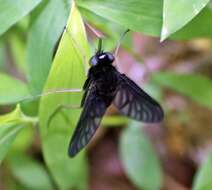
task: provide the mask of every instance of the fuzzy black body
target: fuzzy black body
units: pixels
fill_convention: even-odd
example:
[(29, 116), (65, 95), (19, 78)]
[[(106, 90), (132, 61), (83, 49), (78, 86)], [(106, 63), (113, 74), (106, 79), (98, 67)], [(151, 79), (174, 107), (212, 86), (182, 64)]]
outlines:
[(91, 67), (88, 73), (88, 77), (84, 85), (84, 94), (81, 103), (83, 109), (70, 143), (69, 148), (69, 156), (73, 157), (87, 144), (95, 133), (108, 107), (113, 103), (117, 108), (121, 114), (136, 120), (141, 121), (148, 123), (152, 123), (159, 122), (163, 119), (164, 114), (162, 109), (159, 104), (146, 93), (135, 83), (125, 75), (120, 73), (112, 64), (114, 58), (112, 54), (108, 52), (98, 52), (90, 59)]
[[(89, 69), (87, 81), (86, 81), (84, 86), (83, 89), (86, 92), (88, 91), (89, 85), (89, 84), (93, 84), (94, 85), (89, 87), (94, 90), (96, 95), (105, 100), (106, 105), (109, 106), (114, 98), (116, 94), (117, 87), (119, 82), (119, 78), (117, 74), (117, 71), (114, 66), (110, 65), (99, 65), (95, 67), (92, 67)], [(86, 95), (87, 94), (85, 93), (82, 100), (81, 105), (83, 108), (86, 96)]]

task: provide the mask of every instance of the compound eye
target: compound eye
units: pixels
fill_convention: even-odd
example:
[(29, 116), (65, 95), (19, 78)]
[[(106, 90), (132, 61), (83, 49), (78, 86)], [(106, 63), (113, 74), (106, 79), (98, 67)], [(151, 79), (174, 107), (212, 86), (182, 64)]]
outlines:
[(112, 63), (113, 62), (115, 58), (114, 58), (113, 54), (108, 52), (107, 54), (106, 52), (107, 59), (110, 60), (108, 61)]
[(98, 64), (98, 58), (96, 56), (92, 56), (94, 57), (91, 57), (90, 62), (89, 60), (90, 65), (95, 66)]

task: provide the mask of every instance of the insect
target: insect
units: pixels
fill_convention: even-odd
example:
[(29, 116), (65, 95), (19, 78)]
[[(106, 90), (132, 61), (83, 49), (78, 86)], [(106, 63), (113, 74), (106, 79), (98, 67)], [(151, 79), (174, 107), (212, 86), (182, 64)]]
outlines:
[(88, 72), (88, 76), (85, 82), (83, 87), (84, 93), (81, 103), (83, 109), (81, 113), (80, 117), (73, 135), (70, 142), (68, 152), (70, 157), (74, 157), (81, 149), (87, 145), (95, 133), (108, 107), (112, 104), (118, 109), (121, 114), (136, 120), (141, 121), (148, 123), (152, 123), (159, 122), (163, 119), (164, 115), (163, 111), (160, 105), (152, 98), (146, 93), (134, 82), (125, 75), (120, 73), (112, 63), (114, 62), (115, 58), (113, 54), (109, 52), (103, 52), (101, 45), (101, 38), (99, 42), (99, 47), (97, 51), (94, 56), (92, 56), (89, 62), (91, 66)]

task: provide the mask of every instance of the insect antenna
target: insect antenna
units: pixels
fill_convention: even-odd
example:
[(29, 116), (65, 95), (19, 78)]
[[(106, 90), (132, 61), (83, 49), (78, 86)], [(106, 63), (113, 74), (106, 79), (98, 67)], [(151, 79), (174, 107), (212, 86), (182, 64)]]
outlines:
[(121, 43), (121, 42), (124, 37), (130, 30), (128, 29), (124, 31), (121, 36), (117, 43), (116, 48), (114, 54), (115, 57), (117, 57), (118, 51), (120, 47)]
[(85, 22), (86, 25), (95, 36), (99, 39), (98, 44), (98, 49), (96, 49), (96, 54), (101, 53), (102, 53), (102, 39), (105, 38), (105, 35), (100, 31), (89, 24), (90, 23)]
[(99, 38), (98, 45), (97, 53), (101, 53), (102, 51), (102, 38)]

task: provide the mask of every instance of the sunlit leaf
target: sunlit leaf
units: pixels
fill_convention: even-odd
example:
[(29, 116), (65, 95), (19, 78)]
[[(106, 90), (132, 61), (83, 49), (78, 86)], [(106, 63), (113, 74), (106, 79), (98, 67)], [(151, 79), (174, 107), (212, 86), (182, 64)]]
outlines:
[[(87, 164), (83, 152), (73, 159), (68, 157), (68, 145), (74, 128), (78, 119), (80, 110), (72, 109), (67, 110), (67, 109), (62, 110), (55, 115), (54, 116), (50, 123), (48, 123), (50, 117), (57, 108), (61, 105), (79, 105), (81, 98), (81, 93), (78, 92), (74, 93), (66, 93), (54, 94), (42, 98), (39, 112), (40, 124), (40, 129), (42, 140), (42, 146), (45, 160), (56, 182), (60, 189), (69, 189), (73, 188), (80, 189), (86, 189), (87, 181)], [(74, 89), (82, 88), (85, 78), (85, 72), (84, 70), (85, 66), (83, 62), (88, 60), (88, 45), (84, 25), (79, 12), (76, 8), (74, 3), (72, 3), (71, 13), (67, 25), (66, 29), (63, 34), (48, 78), (45, 87), (45, 91), (49, 91), (49, 89), (56, 89), (67, 88)]]
[(8, 114), (2, 115), (0, 117), (0, 164), (3, 159), (8, 151), (18, 132), (25, 126), (21, 124), (20, 125), (21, 111), (19, 106), (17, 106), (17, 108), (12, 112)]
[(81, 0), (76, 3), (81, 7), (95, 13), (96, 14), (111, 21), (121, 25), (127, 28), (144, 33), (150, 35), (155, 35), (159, 36), (160, 34), (161, 27), (162, 21), (162, 7), (163, 1), (161, 0), (131, 0), (119, 1), (117, 5), (117, 1), (113, 0)]
[(22, 112), (19, 105), (17, 105), (15, 110), (7, 114), (1, 115), (0, 116), (0, 163), (2, 161), (9, 149), (17, 134), (24, 128), (30, 125), (34, 125), (37, 121), (37, 118), (32, 118), (25, 115)]
[(25, 187), (32, 190), (54, 190), (53, 185), (49, 175), (46, 170), (40, 163), (25, 155), (20, 153), (18, 154), (12, 154), (9, 159), (9, 166), (13, 174), (18, 181)]
[(208, 8), (212, 10), (212, 1), (209, 1), (208, 6)]
[(33, 9), (42, 1), (40, 0), (29, 0), (31, 1), (23, 0), (4, 0), (0, 0), (0, 21), (1, 25), (0, 30), (0, 35), (3, 33), (10, 27), (26, 15)]
[(212, 173), (212, 154), (209, 154), (208, 158), (207, 158), (198, 171), (195, 177), (195, 178), (192, 190), (211, 190), (212, 188), (212, 183), (211, 179)]
[(16, 109), (13, 111), (9, 113), (2, 115), (0, 115), (0, 125), (6, 124), (7, 123), (18, 123), (20, 121), (21, 115), (21, 113), (22, 115), (21, 110), (19, 105), (17, 105)]
[(149, 190), (159, 190), (162, 184), (162, 176), (160, 164), (155, 152), (148, 138), (142, 133), (141, 129), (138, 124), (139, 123), (135, 123), (133, 124), (132, 124), (124, 130), (121, 136), (120, 143), (120, 147), (121, 159), (127, 175), (131, 180), (139, 189), (144, 190), (142, 189)]
[(29, 31), (28, 45), (26, 50), (27, 58), (27, 62), (29, 70), (28, 74), (29, 84), (30, 89), (33, 94), (37, 94), (41, 92), (48, 75), (52, 60), (53, 56), (53, 53), (56, 43), (60, 36), (63, 30), (68, 17), (69, 8), (66, 5), (65, 1), (52, 0), (47, 3), (44, 7), (40, 6), (41, 11), (34, 20)]
[(169, 88), (189, 97), (190, 98), (198, 103), (207, 107), (212, 108), (212, 81), (209, 79), (203, 76), (196, 74), (180, 74), (168, 72), (162, 72), (153, 75), (153, 80), (158, 84), (165, 87)]
[(206, 6), (209, 1), (210, 0), (180, 0), (176, 1), (170, 0), (164, 0), (163, 7), (163, 23), (161, 36), (161, 40), (163, 40), (165, 39), (175, 32), (180, 29), (184, 26), (190, 21)]
[(5, 104), (11, 104), (16, 102), (20, 100), (24, 97), (29, 96), (29, 91), (28, 93), (27, 85), (22, 82), (21, 81), (11, 77), (5, 74), (1, 73), (0, 74), (0, 104), (4, 105)]

